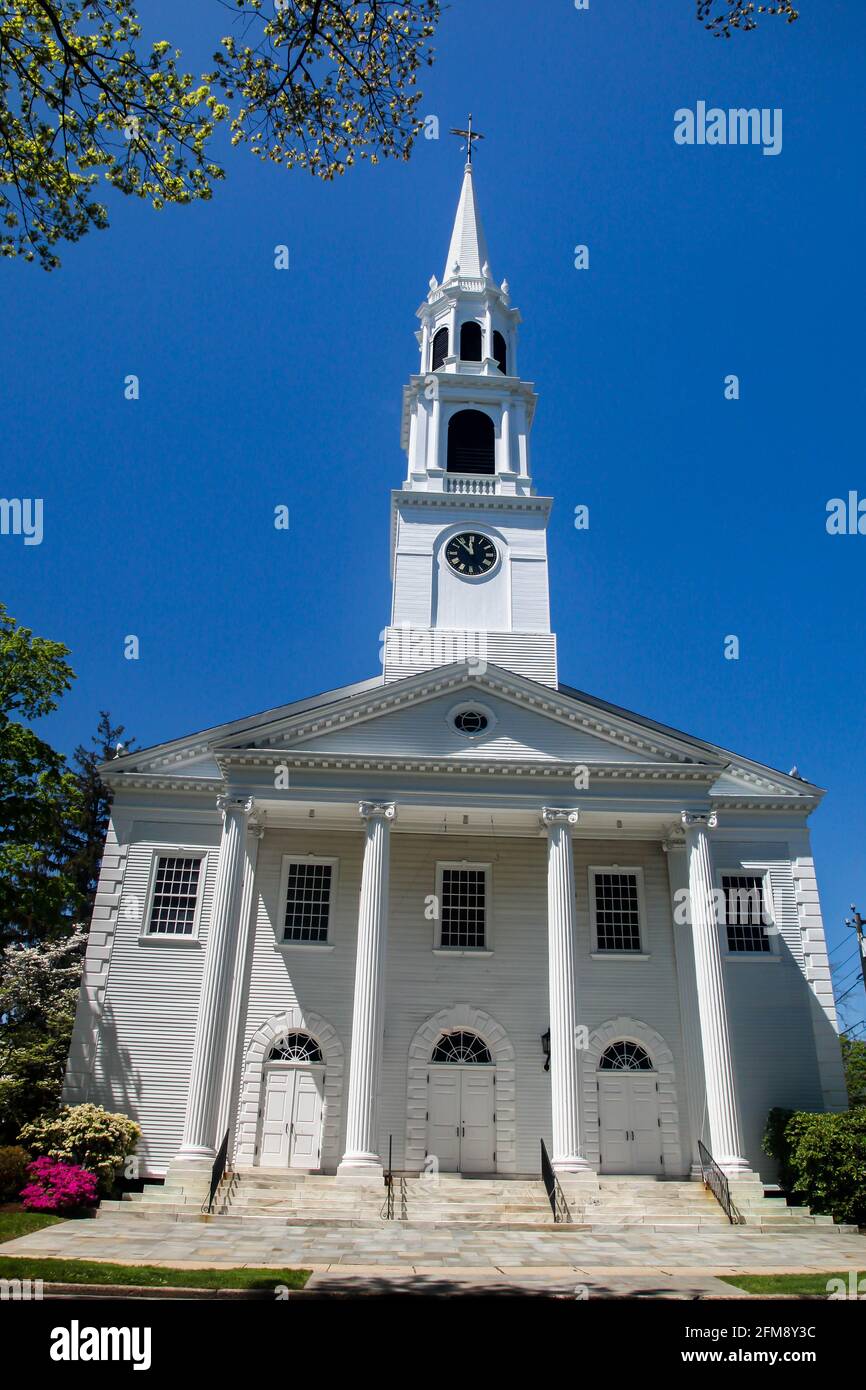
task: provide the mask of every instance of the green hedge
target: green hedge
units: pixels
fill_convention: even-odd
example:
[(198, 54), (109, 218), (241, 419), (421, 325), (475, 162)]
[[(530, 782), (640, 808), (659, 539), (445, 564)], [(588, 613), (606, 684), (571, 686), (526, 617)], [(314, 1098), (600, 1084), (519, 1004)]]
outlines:
[(778, 1161), (780, 1183), (785, 1190), (801, 1197), (815, 1213), (831, 1213), (836, 1221), (866, 1225), (866, 1109), (859, 1108), (847, 1113), (813, 1113), (774, 1109), (769, 1114), (763, 1142), (763, 1150)]

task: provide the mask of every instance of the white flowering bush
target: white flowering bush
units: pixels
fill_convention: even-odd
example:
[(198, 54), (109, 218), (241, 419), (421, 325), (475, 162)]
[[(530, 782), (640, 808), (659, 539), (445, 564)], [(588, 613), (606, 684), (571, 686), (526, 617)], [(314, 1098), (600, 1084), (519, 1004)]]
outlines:
[(141, 1135), (140, 1127), (125, 1115), (106, 1111), (103, 1107), (87, 1103), (64, 1107), (55, 1115), (43, 1117), (23, 1127), (18, 1138), (34, 1155), (45, 1156), (58, 1161), (77, 1164), (97, 1175), (103, 1196), (111, 1190), (128, 1156), (134, 1153)]

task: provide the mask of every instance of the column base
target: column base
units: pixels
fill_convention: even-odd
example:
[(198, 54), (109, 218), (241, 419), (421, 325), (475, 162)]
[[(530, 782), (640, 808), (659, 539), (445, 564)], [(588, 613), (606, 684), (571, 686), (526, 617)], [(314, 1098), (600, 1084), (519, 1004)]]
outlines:
[(342, 1185), (351, 1184), (359, 1186), (381, 1186), (384, 1181), (384, 1167), (377, 1154), (362, 1154), (360, 1155), (345, 1155), (336, 1169), (336, 1181)]
[(729, 1179), (737, 1179), (754, 1180), (760, 1176), (753, 1171), (746, 1159), (739, 1156), (724, 1156), (714, 1160)]

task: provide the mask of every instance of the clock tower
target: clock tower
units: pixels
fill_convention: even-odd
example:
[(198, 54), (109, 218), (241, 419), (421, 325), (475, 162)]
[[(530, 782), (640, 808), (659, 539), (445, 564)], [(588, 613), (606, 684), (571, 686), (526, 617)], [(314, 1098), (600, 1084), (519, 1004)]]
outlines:
[(518, 310), (512, 306), (507, 279), (497, 284), (492, 273), (476, 199), (471, 145), (441, 284), (432, 276), (427, 297), (418, 309), (420, 369), (403, 390), (402, 443), (407, 455), (406, 481), (392, 493), (391, 547), (393, 595), (391, 623), (384, 633), (383, 664), (386, 684), (439, 665), (465, 661), (478, 670), (494, 664), (553, 687), (557, 685), (556, 640), (550, 630), (547, 548), (547, 528), (552, 499), (536, 495), (531, 473), (530, 432), (537, 398), (532, 384), (519, 377), (517, 359)]

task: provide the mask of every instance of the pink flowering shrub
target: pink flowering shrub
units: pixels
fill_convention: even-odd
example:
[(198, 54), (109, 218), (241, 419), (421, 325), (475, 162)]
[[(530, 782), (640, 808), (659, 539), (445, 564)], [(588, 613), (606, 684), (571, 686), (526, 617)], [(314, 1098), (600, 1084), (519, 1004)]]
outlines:
[(96, 1175), (77, 1165), (57, 1161), (47, 1157), (39, 1157), (28, 1165), (27, 1171), (33, 1181), (21, 1191), (21, 1201), (25, 1209), (46, 1212), (66, 1211), (95, 1205), (97, 1201), (98, 1180)]

